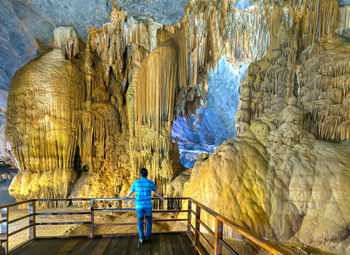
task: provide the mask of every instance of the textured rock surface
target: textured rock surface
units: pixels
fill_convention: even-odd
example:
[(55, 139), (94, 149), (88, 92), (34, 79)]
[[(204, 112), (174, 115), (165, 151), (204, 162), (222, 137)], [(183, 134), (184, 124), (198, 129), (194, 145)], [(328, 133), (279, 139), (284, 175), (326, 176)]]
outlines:
[[(85, 0), (71, 0), (49, 1), (33, 0), (29, 1), (23, 0), (2, 0), (0, 6), (0, 89), (8, 90), (11, 79), (16, 71), (22, 66), (35, 57), (39, 56), (41, 49), (42, 43), (46, 44), (51, 40), (54, 29), (60, 26), (69, 26), (73, 27), (79, 36), (86, 41), (88, 36), (88, 32), (91, 27), (100, 27), (105, 23), (110, 21), (110, 14), (113, 9), (113, 4), (114, 0), (89, 0), (88, 4)], [(169, 1), (149, 0), (138, 1), (116, 0), (116, 5), (129, 12), (135, 18), (141, 20), (149, 20), (153, 19), (164, 24), (170, 24), (178, 22), (184, 13), (184, 8), (187, 2), (184, 0), (173, 0)], [(0, 103), (5, 102), (0, 99)]]
[[(148, 23), (139, 22), (125, 12), (115, 9), (111, 14), (111, 21), (99, 29), (91, 28), (86, 45), (79, 39), (71, 28), (56, 28), (54, 35), (53, 46), (61, 49), (62, 55), (67, 61), (67, 65), (72, 66), (81, 73), (82, 79), (74, 83), (79, 87), (76, 105), (69, 105), (72, 125), (64, 124), (66, 134), (74, 134), (74, 142), (68, 139), (70, 146), (64, 158), (64, 168), (74, 169), (80, 179), (78, 183), (86, 188), (74, 189), (73, 195), (79, 196), (114, 196), (129, 188), (130, 182), (137, 177), (138, 167), (143, 166), (150, 168), (150, 175), (155, 178), (159, 190), (164, 193), (167, 189), (166, 184), (181, 169), (177, 146), (171, 141), (171, 124), (175, 116), (191, 114), (204, 101), (207, 89), (206, 81), (208, 68), (213, 67), (223, 54), (229, 54), (228, 59), (235, 64), (244, 61), (254, 61), (263, 55), (269, 44), (269, 36), (264, 18), (264, 12), (260, 12), (257, 6), (246, 12), (240, 12), (226, 2), (218, 2), (206, 3), (200, 1), (192, 3), (187, 7), (185, 15), (180, 24), (169, 26), (162, 26), (156, 22)], [(8, 101), (12, 108), (9, 112), (9, 127), (8, 131), (21, 171), (21, 177), (24, 172), (61, 168), (54, 162), (61, 160), (59, 154), (47, 154), (37, 156), (42, 159), (39, 164), (32, 151), (38, 150), (52, 138), (47, 147), (55, 151), (58, 137), (50, 137), (47, 141), (32, 143), (31, 138), (19, 133), (25, 126), (34, 137), (55, 132), (55, 127), (39, 122), (37, 127), (26, 120), (26, 108), (21, 97), (26, 83), (31, 84), (28, 73), (35, 72), (34, 61), (22, 68), (15, 76)], [(56, 108), (54, 99), (52, 104), (48, 100), (46, 109), (49, 122), (57, 115), (66, 115), (67, 109)], [(35, 86), (47, 87), (45, 80), (51, 80), (55, 83), (59, 82), (60, 77), (55, 78), (53, 71), (42, 73)], [(14, 182), (13, 193), (18, 198), (27, 198), (37, 194), (29, 190), (16, 193), (17, 187)], [(39, 96), (35, 92), (25, 94), (26, 98), (35, 98), (34, 103), (41, 94), (38, 89)], [(39, 59), (45, 60), (53, 50)], [(27, 147), (33, 146), (29, 153), (25, 152)], [(67, 187), (71, 188), (70, 181)]]
[(93, 26), (100, 26), (109, 20), (109, 16), (113, 6), (109, 0), (99, 0), (89, 1), (89, 4), (82, 0), (74, 1), (43, 1), (5, 0), (0, 2), (0, 12), (1, 16), (0, 23), (1, 28), (0, 39), (0, 61), (0, 84), (1, 88), (7, 90), (10, 84), (10, 81), (16, 71), (33, 58), (39, 56), (40, 46), (40, 42), (47, 43), (52, 37), (53, 31), (56, 26), (64, 26), (62, 25), (74, 26), (82, 38), (86, 39), (89, 28)]
[(56, 49), (31, 62), (16, 73), (9, 92), (8, 109), (7, 130), (11, 144), (21, 172), (15, 178), (11, 185), (10, 194), (15, 197), (25, 199), (29, 197), (67, 197), (77, 176), (76, 172), (73, 168), (74, 164), (76, 128), (73, 124), (73, 111), (80, 105), (79, 95), (82, 78), (80, 71), (70, 62), (66, 60), (59, 49)]
[[(193, 197), (238, 223), (269, 239), (301, 242), (321, 247), (342, 254), (349, 253), (349, 234), (347, 229), (350, 219), (349, 215), (350, 169), (348, 162), (350, 145), (348, 141), (337, 144), (319, 141), (302, 127), (302, 112), (295, 107), (288, 106), (279, 114), (263, 116), (253, 121), (248, 131), (242, 136), (224, 142), (210, 157), (197, 161), (193, 169), (190, 180), (186, 185), (183, 195)], [(214, 229), (215, 223), (211, 219), (205, 219)], [(280, 123), (279, 127), (275, 126), (276, 121)]]
[[(338, 1), (316, 1), (315, 8), (308, 8), (308, 14), (315, 13), (317, 5), (321, 10), (316, 20), (312, 15), (297, 17), (297, 13), (303, 10), (296, 8), (287, 15), (283, 14), (281, 18), (284, 21), (272, 38), (271, 45), (266, 57), (250, 66), (247, 77), (241, 85), (241, 100), (236, 118), (236, 127), (240, 135), (249, 127), (251, 121), (264, 113), (270, 113), (281, 110), (288, 105), (298, 105), (304, 112), (303, 126), (319, 139), (329, 141), (340, 141), (348, 139), (350, 135), (348, 125), (348, 84), (350, 80), (348, 65), (348, 51), (349, 44), (341, 38), (335, 37), (335, 31), (338, 26)], [(306, 5), (301, 7), (307, 9)]]
[(1, 126), (0, 135), (0, 161), (3, 161), (5, 164), (13, 166), (18, 168), (17, 162), (14, 155), (13, 154), (11, 143), (8, 140), (8, 138), (6, 134), (7, 125), (3, 125)]
[(61, 49), (64, 54), (65, 58), (72, 61), (80, 52), (79, 44), (79, 38), (75, 31), (73, 27), (59, 27), (54, 30), (54, 47), (57, 48)]
[(188, 1), (186, 0), (132, 0), (115, 0), (115, 4), (122, 10), (128, 12), (128, 15), (131, 16), (140, 21), (155, 21), (162, 24), (168, 25), (177, 23), (181, 19), (184, 14), (184, 10), (186, 5)]
[[(349, 233), (347, 227), (349, 223), (348, 203), (350, 176), (348, 160), (349, 156), (348, 105), (348, 84), (350, 76), (348, 68), (348, 41), (336, 35), (347, 36), (336, 28), (346, 27), (347, 14), (340, 14), (348, 8), (343, 6), (338, 17), (338, 1), (314, 1), (298, 5), (281, 5), (281, 12), (275, 11), (273, 20), (281, 20), (280, 25), (269, 26), (271, 35), (271, 45), (264, 58), (250, 65), (246, 77), (241, 84), (241, 99), (236, 117), (236, 126), (240, 136), (223, 143), (210, 157), (199, 160), (194, 166), (190, 180), (185, 186), (183, 196), (192, 196), (242, 225), (269, 239), (295, 241), (317, 246), (329, 251), (344, 254), (349, 253)], [(213, 221), (208, 223), (213, 227)]]
[(236, 114), (239, 101), (239, 86), (242, 79), (244, 78), (248, 65), (242, 65), (238, 67), (233, 66), (226, 61), (225, 57), (222, 57), (217, 64), (209, 76), (208, 83), (208, 91), (205, 98), (206, 105), (197, 109), (195, 114), (183, 117), (179, 116), (172, 123), (171, 135), (174, 142), (177, 141), (180, 152), (181, 163), (186, 167), (193, 167), (193, 165), (201, 153), (207, 153), (211, 154), (221, 143), (230, 138), (234, 137), (236, 133), (234, 117)]

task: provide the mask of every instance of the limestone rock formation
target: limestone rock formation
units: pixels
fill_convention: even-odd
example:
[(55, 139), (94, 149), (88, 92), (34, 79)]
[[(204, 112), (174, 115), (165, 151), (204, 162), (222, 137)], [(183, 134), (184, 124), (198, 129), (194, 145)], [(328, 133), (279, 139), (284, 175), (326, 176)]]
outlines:
[(130, 152), (131, 160), (134, 169), (139, 169), (143, 166), (153, 170), (151, 173), (151, 177), (164, 183), (161, 179), (169, 180), (175, 175), (180, 165), (179, 157), (175, 160), (171, 160), (171, 156), (178, 152), (178, 148), (172, 145), (170, 133), (174, 110), (178, 75), (178, 46), (176, 41), (170, 40), (161, 45), (144, 59), (133, 81), (128, 90), (130, 141)]
[[(243, 136), (234, 138), (225, 142), (208, 158), (197, 161), (193, 169), (190, 180), (186, 185), (183, 196), (191, 196), (241, 225), (266, 238), (282, 241), (296, 241), (345, 254), (349, 252), (348, 242), (349, 238), (347, 227), (350, 221), (349, 200), (350, 165), (346, 162), (350, 155), (348, 141), (336, 144), (317, 140), (313, 135), (303, 129), (303, 114), (297, 107), (289, 106), (280, 113), (264, 115), (251, 122), (250, 129), (245, 132)], [(212, 218), (208, 218), (204, 218), (213, 229), (215, 225)]]
[(73, 27), (59, 27), (54, 30), (54, 38), (55, 48), (60, 48), (63, 52), (66, 58), (67, 59), (72, 61), (80, 52), (79, 45), (79, 38), (75, 31)]
[(198, 161), (194, 166), (190, 180), (185, 186), (183, 196), (192, 196), (242, 225), (269, 239), (295, 241), (317, 246), (329, 251), (345, 254), (349, 253), (348, 215), (349, 177), (349, 165), (347, 161), (349, 150), (348, 111), (347, 100), (349, 75), (348, 64), (349, 44), (346, 39), (346, 7), (338, 8), (338, 1), (310, 1), (299, 4), (284, 3), (273, 7), (281, 9), (270, 14), (269, 29), (271, 36), (271, 43), (265, 57), (249, 66), (246, 77), (241, 84), (241, 99), (236, 117), (236, 125), (239, 136), (224, 143), (207, 159)]
[(7, 126), (7, 132), (21, 172), (15, 178), (11, 186), (11, 195), (17, 198), (26, 199), (30, 197), (67, 197), (78, 174), (73, 170), (76, 142), (75, 138), (77, 129), (73, 124), (74, 109), (78, 108), (81, 101), (80, 88), (82, 81), (82, 76), (80, 70), (65, 58), (59, 49), (55, 49), (41, 57), (34, 60), (18, 71), (14, 77), (9, 92)]
[[(90, 27), (100, 27), (105, 23), (110, 21), (110, 14), (113, 9), (114, 4), (119, 7), (124, 11), (128, 11), (132, 17), (141, 21), (150, 21), (155, 20), (160, 23), (169, 25), (178, 22), (184, 14), (184, 8), (188, 0), (173, 0), (169, 1), (149, 0), (138, 1), (132, 0), (89, 0), (88, 4), (85, 0), (69, 0), (51, 1), (33, 0), (29, 1), (23, 0), (2, 0), (0, 4), (0, 25), (1, 29), (0, 36), (0, 89), (8, 91), (12, 77), (17, 70), (32, 59), (39, 56), (44, 52), (45, 44), (49, 43), (55, 28), (62, 26), (72, 26), (80, 37), (85, 41), (87, 40)], [(0, 98), (0, 103), (7, 103)]]
[[(149, 166), (153, 169), (160, 169), (158, 174), (154, 175), (156, 179), (160, 177), (169, 179), (178, 172), (179, 164), (176, 154), (177, 147), (171, 142), (171, 123), (178, 115), (183, 116), (194, 113), (200, 102), (204, 102), (207, 90), (206, 82), (208, 69), (216, 64), (222, 54), (227, 54), (229, 59), (235, 63), (257, 60), (263, 56), (269, 44), (269, 38), (263, 12), (258, 12), (257, 8), (246, 12), (240, 12), (226, 2), (215, 2), (205, 3), (201, 1), (194, 1), (187, 6), (186, 14), (178, 25), (159, 28), (157, 34), (157, 40), (152, 44), (157, 46), (142, 62), (132, 81), (128, 90), (128, 105), (130, 136), (130, 146), (131, 164), (135, 170), (144, 165)], [(239, 40), (241, 35), (245, 40)]]
[[(242, 87), (240, 110), (237, 116), (237, 125), (247, 128), (250, 121), (269, 108), (261, 105), (262, 101), (271, 106), (287, 105), (293, 96), (294, 86), (292, 77), (294, 65), (299, 43), (297, 28), (293, 34), (291, 28), (305, 26), (300, 31), (308, 35), (317, 28), (306, 25), (320, 25), (313, 19), (309, 20), (295, 21), (297, 15), (305, 10), (312, 14), (315, 7), (307, 4), (299, 6), (277, 5), (273, 3), (269, 8), (276, 11), (268, 12), (263, 3), (258, 3), (244, 11), (237, 10), (229, 0), (208, 2), (194, 1), (187, 6), (185, 15), (179, 24), (170, 26), (162, 26), (156, 22), (144, 23), (138, 21), (116, 8), (111, 15), (112, 22), (105, 24), (101, 29), (91, 28), (86, 46), (81, 42), (72, 28), (56, 28), (54, 35), (54, 46), (61, 49), (67, 60), (82, 72), (83, 79), (80, 83), (78, 106), (69, 109), (76, 112), (71, 118), (77, 130), (74, 151), (78, 168), (85, 168), (89, 173), (103, 171), (118, 172), (122, 179), (131, 175), (132, 179), (136, 178), (138, 168), (144, 165), (152, 169), (150, 175), (161, 179), (159, 188), (163, 188), (164, 180), (170, 180), (179, 170), (176, 144), (171, 141), (171, 123), (177, 115), (185, 116), (193, 112), (201, 103), (205, 103), (207, 70), (215, 65), (223, 53), (233, 63), (252, 62), (262, 58), (270, 44), (270, 33), (277, 43), (272, 44), (269, 55), (279, 57), (275, 48), (282, 47), (286, 48), (277, 63), (286, 69), (280, 68), (281, 79), (286, 79), (285, 85), (281, 86), (283, 99), (275, 98), (269, 99), (273, 93), (255, 93), (259, 96), (250, 97), (253, 92), (244, 85), (261, 69), (257, 63), (249, 69), (249, 75)], [(318, 38), (328, 38), (336, 26), (332, 13), (327, 12), (330, 6), (338, 7), (333, 0), (321, 8), (326, 11), (318, 16), (321, 23), (325, 20), (321, 17), (332, 17), (329, 29), (322, 30), (320, 35), (303, 36), (303, 43), (309, 45)], [(278, 30), (274, 24), (281, 19), (283, 25)], [(122, 164), (114, 162), (119, 157), (123, 157)], [(118, 144), (122, 144), (118, 153), (115, 149)], [(273, 70), (265, 59), (261, 61)], [(10, 96), (9, 101), (18, 99)], [(133, 170), (127, 170), (130, 163)], [(288, 40), (288, 44), (278, 44)], [(285, 6), (284, 12), (278, 11)], [(23, 162), (30, 158), (24, 157)]]
[(1, 28), (0, 39), (1, 42), (0, 47), (0, 88), (8, 90), (12, 78), (15, 72), (21, 67), (35, 57), (39, 56), (42, 52), (41, 46), (49, 42), (52, 38), (53, 32), (56, 26), (73, 26), (80, 36), (86, 40), (89, 28), (93, 26), (101, 26), (109, 20), (109, 14), (113, 8), (111, 0), (97, 0), (89, 1), (88, 5), (85, 0), (71, 1), (67, 0), (61, 1), (40, 1), (35, 0), (31, 1), (19, 0), (3, 0), (0, 4), (0, 12), (1, 16), (0, 23)]
[[(271, 40), (271, 46), (263, 59), (253, 64), (249, 67), (246, 79), (241, 83), (241, 100), (236, 118), (236, 126), (239, 134), (243, 134), (249, 127), (251, 121), (257, 118), (262, 114), (281, 110), (288, 105), (298, 105), (304, 112), (304, 128), (312, 133), (319, 139), (327, 141), (340, 141), (349, 139), (347, 95), (349, 78), (348, 61), (348, 50), (349, 44), (343, 39), (336, 35), (336, 27), (347, 27), (342, 23), (343, 17), (339, 23), (338, 14), (338, 1), (315, 1), (315, 5), (308, 4), (297, 6), (293, 9), (285, 7), (285, 13), (280, 14), (283, 21), (280, 26), (275, 27), (276, 31)], [(342, 12), (348, 7), (344, 7), (339, 11)], [(321, 11), (316, 15), (318, 7)]]
[(8, 138), (6, 134), (7, 125), (5, 124), (1, 126), (0, 135), (0, 163), (8, 165), (13, 166), (18, 168), (17, 163), (17, 162), (14, 155), (13, 154), (11, 143), (8, 140)]

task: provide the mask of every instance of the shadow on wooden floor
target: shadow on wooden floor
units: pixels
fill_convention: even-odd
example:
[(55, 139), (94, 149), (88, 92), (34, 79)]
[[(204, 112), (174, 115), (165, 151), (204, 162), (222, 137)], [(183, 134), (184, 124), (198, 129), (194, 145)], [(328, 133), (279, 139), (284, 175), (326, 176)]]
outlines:
[(151, 241), (145, 243), (140, 246), (137, 237), (99, 238), (95, 238), (91, 239), (85, 238), (55, 239), (50, 239), (36, 240), (12, 254), (21, 255), (27, 255), (31, 254), (40, 255), (46, 255), (48, 254), (53, 255), (57, 254), (61, 255), (65, 254), (76, 255), (88, 254), (95, 255), (105, 255), (109, 254), (132, 255), (178, 255), (176, 254), (185, 255), (193, 255), (197, 253), (190, 240), (187, 235), (173, 234), (169, 235), (157, 235), (153, 236)]

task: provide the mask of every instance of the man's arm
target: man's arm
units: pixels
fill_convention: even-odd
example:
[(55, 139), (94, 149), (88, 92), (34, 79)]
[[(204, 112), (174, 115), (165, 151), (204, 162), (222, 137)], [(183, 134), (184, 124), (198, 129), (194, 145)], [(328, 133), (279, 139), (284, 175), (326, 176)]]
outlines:
[(128, 199), (129, 197), (130, 196), (135, 192), (130, 190), (128, 194), (127, 194), (125, 198), (124, 196), (124, 199)]
[(126, 196), (125, 198), (124, 196), (124, 199), (128, 199), (130, 195), (131, 196), (136, 190), (135, 186), (135, 182), (134, 182), (129, 192)]
[(151, 189), (157, 197), (161, 199), (161, 200), (165, 200), (165, 198), (163, 197), (157, 192), (156, 187), (154, 182), (152, 182), (152, 186)]
[(156, 196), (162, 200), (165, 200), (165, 198), (160, 195), (157, 191), (153, 191)]

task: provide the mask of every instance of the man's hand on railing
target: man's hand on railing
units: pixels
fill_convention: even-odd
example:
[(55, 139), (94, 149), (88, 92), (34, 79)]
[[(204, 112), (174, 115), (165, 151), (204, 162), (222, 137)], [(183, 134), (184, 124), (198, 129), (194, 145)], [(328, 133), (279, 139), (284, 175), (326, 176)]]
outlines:
[(130, 191), (126, 196), (121, 199), (125, 200), (129, 199), (129, 197), (135, 192)]
[(154, 193), (159, 199), (164, 200), (165, 200), (165, 197), (161, 196), (157, 191), (153, 191)]

